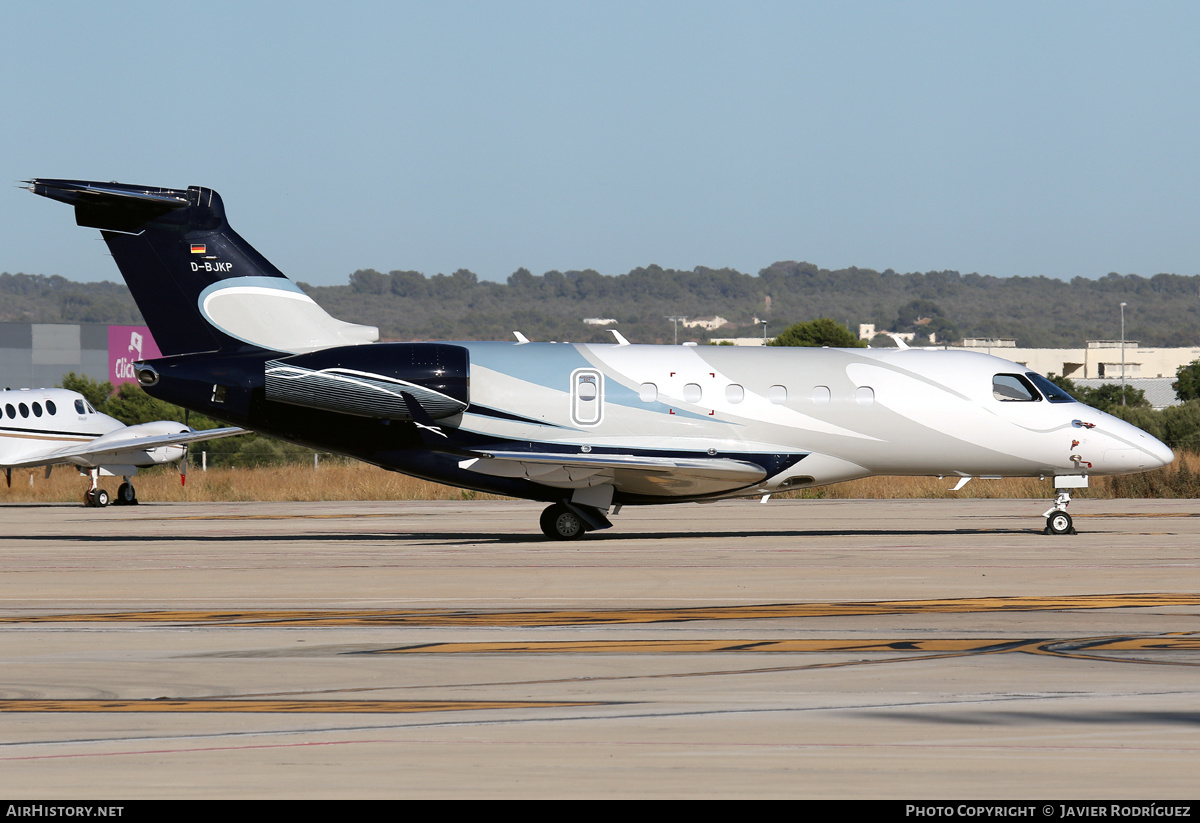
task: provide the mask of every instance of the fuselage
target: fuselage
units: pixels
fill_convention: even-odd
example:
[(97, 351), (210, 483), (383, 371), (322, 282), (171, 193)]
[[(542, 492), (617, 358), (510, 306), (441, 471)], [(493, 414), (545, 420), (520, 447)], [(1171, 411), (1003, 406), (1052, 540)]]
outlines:
[[(968, 352), (907, 349), (762, 348), (540, 344), (468, 344), (471, 354), (472, 407), (464, 414), (461, 429), (504, 440), (548, 442), (555, 445), (680, 450), (724, 455), (777, 452), (808, 455), (762, 484), (765, 489), (806, 476), (810, 486), (874, 474), (913, 475), (1006, 476), (1117, 474), (1154, 469), (1171, 461), (1171, 450), (1134, 426), (1060, 395), (1048, 399), (1045, 390), (1032, 385), (1024, 400), (997, 394), (997, 376), (1006, 374), (999, 389), (1031, 379), (1023, 366), (1000, 358)], [(476, 406), (504, 410), (525, 420), (476, 412)]]
[[(460, 343), (469, 362), (469, 400), (462, 412), (438, 421), (449, 446), (505, 459), (471, 459), (430, 449), (412, 423), (274, 402), (262, 393), (265, 356), (233, 358), (214, 365), (211, 357), (189, 355), (152, 361), (163, 379), (148, 392), (243, 426), (449, 484), (551, 501), (568, 490), (611, 484), (615, 503), (651, 503), (763, 493), (838, 482), (871, 475), (1032, 476), (1119, 474), (1157, 468), (1173, 459), (1167, 446), (1125, 422), (1074, 401), (1017, 363), (978, 353), (907, 349), (754, 348), (544, 343)], [(671, 475), (645, 472), (645, 466), (600, 466), (589, 464), (617, 458), (632, 460), (686, 460), (692, 469)], [(373, 362), (390, 349), (367, 345), (341, 348), (347, 358)], [(360, 368), (341, 371), (356, 379), (373, 374)], [(181, 363), (184, 381), (172, 376)], [(545, 455), (564, 456), (557, 464)]]
[[(84, 469), (103, 467), (106, 473), (136, 474), (137, 468), (179, 460), (187, 452), (182, 445), (156, 444), (142, 448), (137, 447), (135, 439), (174, 435), (191, 430), (170, 420), (127, 426), (114, 418), (99, 412), (80, 394), (70, 390), (53, 388), (9, 390), (0, 392), (0, 467), (16, 465), (70, 463)], [(111, 445), (119, 443), (127, 446), (115, 451)]]

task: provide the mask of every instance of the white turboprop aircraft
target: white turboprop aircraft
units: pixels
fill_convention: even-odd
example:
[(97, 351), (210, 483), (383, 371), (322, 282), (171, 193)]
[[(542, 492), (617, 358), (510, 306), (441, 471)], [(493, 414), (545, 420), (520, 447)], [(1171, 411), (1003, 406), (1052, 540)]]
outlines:
[(123, 476), (116, 500), (119, 505), (137, 503), (136, 492), (130, 480), (140, 468), (182, 460), (186, 455), (187, 444), (246, 433), (241, 427), (196, 431), (178, 422), (162, 421), (126, 426), (110, 416), (97, 412), (83, 396), (73, 391), (55, 388), (8, 390), (0, 392), (0, 467), (5, 469), (7, 485), (11, 486), (12, 469), (46, 467), (47, 477), (55, 464), (72, 464), (91, 477), (84, 499), (86, 506), (103, 507), (109, 504), (109, 493), (98, 486), (98, 476)]
[(231, 228), (220, 196), (210, 188), (175, 189), (71, 180), (27, 180), (32, 192), (73, 206), (77, 224), (99, 229), (164, 356), (135, 363), (136, 377), (150, 395), (240, 426), (446, 484), (549, 503), (539, 524), (549, 538), (571, 539), (611, 525), (607, 516), (625, 506), (759, 496), (875, 475), (933, 475), (959, 478), (1013, 476), (1052, 477), (1059, 493), (1045, 520), (1047, 533), (1073, 534), (1068, 489), (1086, 486), (1090, 475), (1123, 474), (1159, 468), (1174, 459), (1170, 448), (1128, 423), (1076, 402), (1045, 378), (1012, 361), (972, 352), (907, 349), (753, 348), (631, 345), (619, 336), (614, 344), (497, 343), (379, 343), (377, 328), (336, 321)]

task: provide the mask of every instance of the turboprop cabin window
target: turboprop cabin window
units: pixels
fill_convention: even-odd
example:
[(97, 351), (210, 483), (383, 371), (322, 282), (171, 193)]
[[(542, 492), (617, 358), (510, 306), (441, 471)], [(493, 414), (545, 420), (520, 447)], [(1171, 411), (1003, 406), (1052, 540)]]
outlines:
[(1014, 374), (996, 374), (993, 379), (993, 394), (996, 399), (1007, 402), (1041, 401), (1041, 397), (1025, 377)]

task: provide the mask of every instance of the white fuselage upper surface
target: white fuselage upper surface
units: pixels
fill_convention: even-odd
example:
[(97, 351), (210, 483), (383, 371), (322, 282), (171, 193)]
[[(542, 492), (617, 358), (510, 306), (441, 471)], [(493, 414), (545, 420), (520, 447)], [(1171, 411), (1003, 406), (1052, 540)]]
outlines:
[(1053, 402), (1036, 389), (1024, 400), (999, 395), (996, 379), (1028, 382), (1026, 367), (993, 356), (959, 351), (910, 349), (760, 348), (496, 343), (471, 345), (471, 405), (504, 410), (508, 417), (468, 412), (462, 418), (462, 429), (504, 440), (549, 443), (564, 450), (586, 447), (703, 452), (712, 455), (783, 453), (806, 455), (794, 467), (761, 483), (760, 490), (779, 488), (798, 478), (808, 486), (875, 474), (987, 476), (1118, 474), (1157, 468), (1172, 460), (1170, 449), (1136, 427), (1077, 402)]
[(81, 394), (65, 389), (20, 389), (0, 392), (0, 467), (36, 466), (69, 463), (84, 469), (100, 469), (102, 473), (133, 475), (138, 468), (176, 461), (186, 454), (184, 443), (241, 430), (229, 429), (198, 433), (183, 424), (172, 421), (157, 421), (128, 426), (107, 415), (97, 412)]
[(67, 446), (87, 443), (105, 435), (126, 428), (119, 420), (95, 411), (79, 393), (70, 390), (52, 388), (8, 390), (0, 392), (0, 466), (29, 461)]

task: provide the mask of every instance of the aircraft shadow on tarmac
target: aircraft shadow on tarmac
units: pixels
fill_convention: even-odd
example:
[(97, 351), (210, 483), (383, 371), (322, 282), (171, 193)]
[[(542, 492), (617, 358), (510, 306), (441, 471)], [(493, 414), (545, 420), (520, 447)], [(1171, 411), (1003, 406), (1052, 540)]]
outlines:
[[(72, 540), (88, 543), (115, 543), (128, 542), (151, 543), (172, 542), (183, 543), (258, 542), (277, 543), (352, 541), (369, 542), (473, 543), (484, 544), (558, 543), (539, 534), (499, 534), (484, 531), (474, 532), (388, 532), (364, 531), (360, 532), (319, 534), (307, 533), (235, 534), (208, 535), (186, 534), (123, 534), (119, 535), (69, 534), (12, 534), (0, 539), (0, 544), (7, 541), (27, 542)], [(1041, 534), (1038, 528), (949, 528), (945, 529), (861, 529), (725, 531), (680, 532), (590, 533), (573, 544), (581, 546), (601, 542), (657, 540), (670, 541), (705, 539), (878, 537), (941, 537), (953, 535), (970, 536)], [(1095, 535), (1108, 532), (1092, 531)]]

